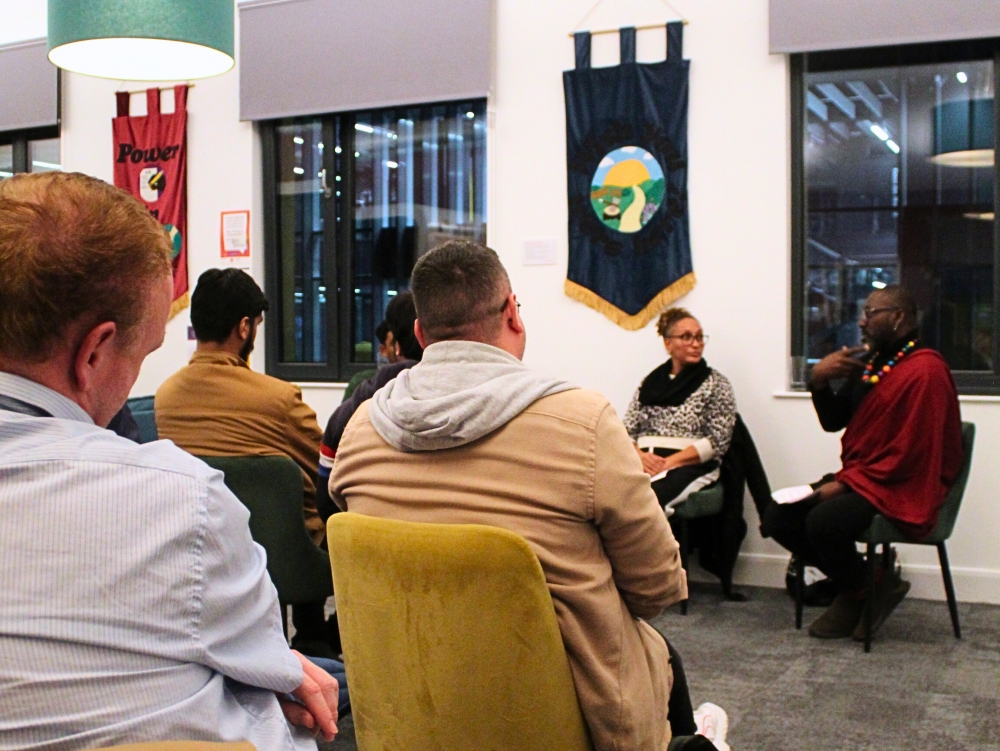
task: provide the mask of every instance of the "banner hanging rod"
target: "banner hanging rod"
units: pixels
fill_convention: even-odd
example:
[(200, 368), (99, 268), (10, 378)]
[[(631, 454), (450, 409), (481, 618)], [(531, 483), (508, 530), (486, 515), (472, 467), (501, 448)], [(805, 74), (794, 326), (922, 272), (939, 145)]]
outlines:
[[(606, 34), (619, 33), (620, 28), (615, 28), (611, 29), (606, 29), (590, 31), (591, 36), (602, 35)], [(635, 27), (637, 31), (642, 30), (665, 28), (666, 23), (661, 23), (657, 24), (652, 24), (637, 26)], [(689, 21), (685, 19), (680, 20), (685, 26), (689, 25)], [(576, 32), (572, 32), (568, 34), (568, 38), (573, 38)]]
[[(131, 95), (135, 94), (144, 93), (150, 88), (159, 88), (160, 91), (172, 91), (175, 85), (181, 85), (179, 84), (165, 86), (153, 87), (152, 86), (142, 89), (129, 90), (125, 92)], [(195, 88), (196, 84), (192, 83), (187, 83), (186, 85), (189, 90)], [(122, 91), (120, 90), (115, 93), (122, 93)]]

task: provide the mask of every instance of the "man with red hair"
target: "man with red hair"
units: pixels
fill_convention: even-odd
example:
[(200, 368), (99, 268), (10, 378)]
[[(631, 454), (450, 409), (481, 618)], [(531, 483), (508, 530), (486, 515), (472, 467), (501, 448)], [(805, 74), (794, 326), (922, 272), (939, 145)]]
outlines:
[(162, 344), (172, 296), (170, 245), (162, 228), (139, 202), (102, 181), (79, 174), (47, 173), (16, 176), (0, 183), (0, 527), (5, 531), (0, 551), (0, 707), (0, 748), (76, 749), (169, 739), (249, 741), (258, 749), (315, 750), (314, 732), (331, 739), (336, 731), (339, 686), (333, 677), (288, 648), (282, 633), (275, 590), (266, 571), (264, 553), (250, 538), (247, 511), (223, 484), (222, 475), (167, 441), (139, 445), (104, 429), (124, 403), (146, 356)]

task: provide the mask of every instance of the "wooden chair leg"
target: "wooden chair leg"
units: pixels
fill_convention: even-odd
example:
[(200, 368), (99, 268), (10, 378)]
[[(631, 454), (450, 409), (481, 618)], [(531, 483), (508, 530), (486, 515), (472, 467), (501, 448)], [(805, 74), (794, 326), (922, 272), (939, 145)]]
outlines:
[(804, 573), (805, 565), (804, 560), (799, 558), (796, 572), (795, 595), (795, 603), (796, 607), (795, 614), (795, 619), (796, 629), (801, 629), (803, 620), (804, 590), (805, 583), (804, 578)]
[(875, 597), (876, 543), (869, 542), (867, 545), (867, 585), (866, 602), (863, 615), (864, 635), (864, 651), (868, 654), (871, 650), (873, 613), (875, 602)]
[[(688, 570), (689, 542), (689, 536), (688, 521), (685, 517), (681, 519), (681, 532), (680, 549), (682, 565), (686, 573)], [(681, 615), (687, 615), (689, 601), (686, 599), (681, 602)]]
[(956, 638), (961, 639), (961, 633), (957, 606), (957, 602), (950, 570), (949, 562), (944, 542), (940, 542), (937, 546), (944, 585), (954, 632)]

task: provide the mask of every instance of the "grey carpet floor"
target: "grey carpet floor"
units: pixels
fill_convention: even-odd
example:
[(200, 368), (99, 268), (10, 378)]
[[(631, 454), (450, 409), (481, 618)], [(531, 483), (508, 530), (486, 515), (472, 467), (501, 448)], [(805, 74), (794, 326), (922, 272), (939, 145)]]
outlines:
[[(709, 700), (725, 708), (729, 716), (729, 743), (734, 751), (938, 751), (1000, 751), (1000, 606), (959, 604), (964, 639), (954, 639), (945, 602), (905, 599), (877, 636), (871, 654), (864, 654), (861, 645), (850, 640), (820, 641), (794, 629), (793, 603), (781, 589), (743, 588), (750, 601), (743, 603), (721, 602), (717, 585), (692, 583), (690, 614), (682, 617), (676, 605), (651, 623), (669, 638), (683, 658), (694, 706)], [(342, 719), (340, 736), (323, 751), (352, 751), (357, 748), (350, 717)], [(822, 611), (806, 608), (806, 625)]]

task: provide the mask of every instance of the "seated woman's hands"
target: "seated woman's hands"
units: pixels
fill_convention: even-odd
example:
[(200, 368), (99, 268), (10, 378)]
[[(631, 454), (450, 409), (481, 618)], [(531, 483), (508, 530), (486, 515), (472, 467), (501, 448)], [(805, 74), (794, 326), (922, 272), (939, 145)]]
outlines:
[(652, 452), (643, 451), (635, 445), (636, 450), (642, 463), (643, 471), (651, 477), (669, 468), (668, 458), (659, 456)]

